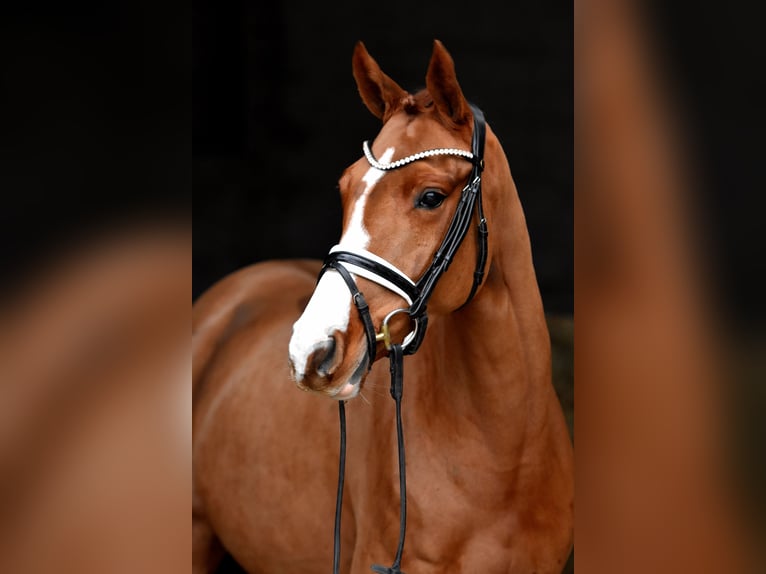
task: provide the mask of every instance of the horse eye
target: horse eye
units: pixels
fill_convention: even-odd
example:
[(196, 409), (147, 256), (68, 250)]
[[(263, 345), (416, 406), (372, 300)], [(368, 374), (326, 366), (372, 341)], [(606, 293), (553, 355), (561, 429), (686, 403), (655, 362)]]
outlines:
[(416, 207), (424, 209), (433, 209), (441, 205), (446, 196), (438, 190), (430, 189), (426, 189), (420, 196), (417, 201)]

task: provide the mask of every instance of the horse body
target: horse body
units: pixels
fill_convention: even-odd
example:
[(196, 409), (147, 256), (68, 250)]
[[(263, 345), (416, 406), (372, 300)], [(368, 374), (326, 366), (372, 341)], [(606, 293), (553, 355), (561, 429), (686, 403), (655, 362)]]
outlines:
[[(194, 308), (194, 499), (193, 504), (194, 572), (211, 572), (224, 547), (248, 572), (306, 574), (330, 568), (338, 456), (337, 410), (335, 402), (317, 397), (316, 393), (337, 397), (351, 389), (362, 396), (347, 403), (348, 443), (342, 529), (342, 572), (368, 572), (371, 563), (387, 564), (396, 549), (399, 523), (397, 449), (387, 364), (378, 361), (360, 384), (348, 383), (364, 362), (364, 334), (359, 321), (349, 320), (344, 332), (328, 331), (334, 341), (332, 354), (316, 344), (299, 357), (294, 342), (316, 286), (320, 262), (261, 262), (227, 277), (202, 296)], [(467, 240), (435, 292), (427, 334), (418, 352), (404, 360), (403, 420), (407, 453), (408, 515), (403, 571), (417, 573), (560, 572), (572, 547), (572, 449), (564, 419), (551, 382), (550, 345), (523, 213), (500, 143), (488, 129), (485, 173), (491, 256), (485, 282), (469, 305), (461, 307), (470, 286), (465, 279), (476, 252), (475, 240)], [(452, 138), (447, 144), (464, 147), (465, 130), (417, 130), (427, 115), (397, 110), (390, 102), (403, 93), (357, 48), (354, 71), (364, 102), (386, 122), (375, 143), (380, 153), (395, 146), (397, 157), (410, 152), (399, 134), (408, 133), (416, 145), (425, 146)], [(344, 240), (349, 239), (362, 196), (369, 210), (384, 214), (392, 194), (372, 187), (369, 168), (361, 160), (344, 173)], [(368, 216), (362, 229), (376, 240), (373, 247), (414, 275), (429, 261), (417, 254), (434, 248), (423, 228), (407, 262), (408, 244), (387, 242)], [(456, 183), (466, 176), (465, 167), (451, 157), (409, 171), (409, 177), (425, 178), (430, 186), (447, 170)], [(400, 304), (394, 295), (359, 277), (375, 321)], [(443, 48), (437, 43), (429, 72), (429, 90), (438, 109), (444, 103), (430, 70), (450, 71)], [(448, 214), (416, 212), (416, 224), (442, 226)], [(408, 331), (404, 318), (392, 328), (398, 338)], [(390, 174), (387, 185), (402, 187), (404, 182)], [(313, 393), (297, 393), (290, 379)]]

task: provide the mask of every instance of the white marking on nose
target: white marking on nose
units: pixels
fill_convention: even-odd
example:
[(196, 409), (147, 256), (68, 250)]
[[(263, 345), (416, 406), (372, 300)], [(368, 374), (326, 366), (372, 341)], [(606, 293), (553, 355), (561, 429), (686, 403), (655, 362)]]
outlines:
[[(308, 359), (316, 349), (337, 331), (343, 332), (347, 329), (351, 310), (351, 297), (348, 287), (337, 272), (328, 271), (321, 278), (305, 310), (293, 327), (293, 332), (289, 345), (289, 355), (294, 370), (293, 374), (296, 381), (300, 382), (305, 377)], [(370, 167), (362, 179), (366, 183), (366, 187), (356, 201), (350, 218), (339, 244), (347, 248), (365, 249), (369, 244), (370, 237), (364, 225), (364, 212), (368, 196), (375, 185), (386, 172)], [(389, 162), (393, 156), (394, 148), (390, 147), (381, 155), (380, 162)]]
[(351, 301), (349, 290), (341, 277), (337, 273), (327, 272), (321, 278), (305, 310), (293, 327), (293, 332), (289, 345), (289, 353), (294, 371), (294, 376), (297, 382), (301, 381), (305, 375), (307, 360), (312, 353), (336, 331), (345, 331), (348, 326), (350, 305)]

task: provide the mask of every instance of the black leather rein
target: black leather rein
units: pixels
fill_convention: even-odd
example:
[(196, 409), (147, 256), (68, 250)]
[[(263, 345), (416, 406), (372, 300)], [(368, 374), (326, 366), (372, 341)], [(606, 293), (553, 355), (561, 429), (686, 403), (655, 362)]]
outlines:
[[(413, 162), (437, 155), (455, 155), (471, 161), (473, 166), (447, 231), (428, 268), (416, 283), (392, 264), (373, 254), (362, 250), (345, 250), (337, 246), (331, 250), (324, 262), (319, 278), (330, 269), (338, 272), (351, 292), (353, 301), (365, 330), (368, 366), (370, 370), (377, 354), (377, 343), (383, 340), (389, 353), (391, 380), (391, 395), (395, 402), (400, 486), (400, 534), (395, 559), (390, 567), (372, 565), (372, 571), (381, 574), (403, 574), (400, 569), (406, 529), (406, 476), (404, 443), (401, 413), (401, 402), (403, 391), (403, 356), (415, 353), (423, 341), (427, 325), (427, 304), (441, 276), (445, 274), (468, 231), (475, 210), (478, 218), (478, 251), (471, 292), (461, 308), (473, 298), (483, 280), (487, 258), (487, 223), (484, 216), (481, 193), (481, 178), (484, 167), (484, 150), (486, 127), (483, 111), (471, 104), (474, 122), (470, 153), (461, 150), (449, 149), (429, 150), (383, 165), (374, 158), (367, 142), (363, 146), (365, 155), (372, 166), (382, 170), (398, 169)], [(408, 308), (395, 310), (384, 319), (381, 333), (377, 334), (365, 297), (356, 284), (352, 273), (363, 276), (394, 292), (407, 301)], [(340, 566), (340, 544), (342, 504), (345, 468), (346, 426), (344, 401), (339, 401), (340, 429), (340, 449), (339, 472), (334, 529), (333, 573), (338, 574)], [(391, 343), (388, 328), (388, 318), (399, 312), (407, 312), (416, 327), (400, 344)]]

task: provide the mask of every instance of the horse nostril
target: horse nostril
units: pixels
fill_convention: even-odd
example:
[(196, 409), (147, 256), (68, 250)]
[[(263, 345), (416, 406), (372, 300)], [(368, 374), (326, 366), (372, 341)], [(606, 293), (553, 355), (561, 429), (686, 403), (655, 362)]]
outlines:
[(333, 372), (333, 364), (336, 357), (337, 346), (335, 337), (331, 337), (322, 342), (313, 352), (310, 359), (311, 369), (317, 373), (321, 377), (325, 377)]

